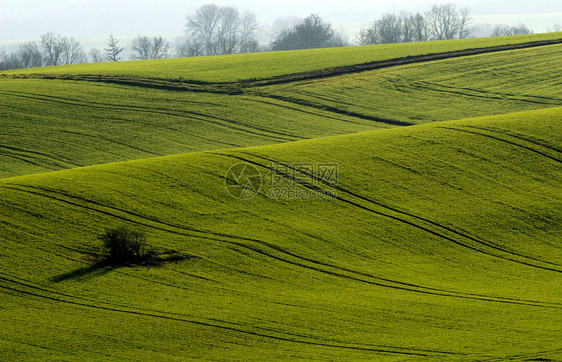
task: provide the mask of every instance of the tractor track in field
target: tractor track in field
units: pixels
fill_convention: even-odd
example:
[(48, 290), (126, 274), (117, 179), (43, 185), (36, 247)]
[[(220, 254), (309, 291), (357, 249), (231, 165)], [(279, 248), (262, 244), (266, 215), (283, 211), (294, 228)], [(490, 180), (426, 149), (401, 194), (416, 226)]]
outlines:
[(310, 101), (293, 97), (288, 97), (280, 95), (259, 93), (255, 93), (256, 96), (273, 99), (305, 107), (321, 110), (335, 114), (340, 115), (357, 118), (363, 120), (386, 124), (394, 126), (410, 126), (414, 125), (411, 123), (395, 120), (382, 118), (363, 114), (347, 110), (338, 108), (324, 104), (317, 103)]
[(29, 160), (23, 157), (20, 157), (9, 153), (1, 152), (0, 151), (0, 155), (14, 159), (16, 159), (25, 163), (26, 163), (42, 168), (49, 169), (53, 171), (59, 170), (55, 168), (54, 168), (44, 165), (39, 164)]
[[(6, 144), (0, 144), (0, 149), (4, 149), (8, 151), (14, 152), (14, 153), (22, 156), (33, 155), (36, 157), (34, 158), (42, 157), (47, 159), (51, 159), (51, 163), (63, 162), (67, 164), (76, 167), (82, 166), (73, 162), (74, 161), (62, 155), (58, 154), (54, 154), (52, 155), (45, 153), (35, 151), (18, 147), (5, 145)], [(63, 167), (62, 165), (58, 164), (59, 167)]]
[[(531, 147), (523, 145), (519, 143), (512, 141), (507, 140), (502, 138), (490, 135), (480, 132), (464, 129), (452, 127), (440, 126), (435, 126), (442, 129), (454, 131), (467, 133), (487, 138), (507, 144), (515, 147), (516, 148), (523, 149), (550, 159), (558, 163), (562, 163), (562, 160)], [(530, 141), (524, 140), (530, 143)]]
[(10, 278), (0, 276), (0, 289), (15, 295), (25, 295), (36, 298), (43, 299), (74, 306), (111, 312), (121, 313), (150, 318), (155, 318), (223, 330), (256, 337), (321, 347), (355, 350), (385, 354), (425, 357), (438, 356), (464, 356), (464, 353), (456, 352), (389, 346), (380, 346), (368, 344), (341, 341), (275, 330), (270, 328), (252, 327), (260, 331), (244, 329), (245, 324), (213, 319), (206, 321), (191, 319), (194, 317), (183, 314), (166, 312), (116, 304), (103, 303), (106, 305), (94, 304), (99, 302), (52, 291), (25, 283), (16, 281)]
[[(560, 265), (546, 261), (537, 259), (504, 249), (500, 247), (449, 227), (435, 222), (422, 217), (401, 211), (397, 209), (369, 199), (357, 194), (334, 185), (329, 185), (320, 178), (314, 175), (293, 168), (293, 170), (298, 172), (327, 186), (364, 201), (394, 212), (403, 216), (396, 216), (368, 208), (353, 201), (342, 198), (338, 196), (335, 199), (387, 218), (406, 224), (469, 249), (491, 256), (507, 260), (529, 266), (559, 273), (562, 273), (562, 270), (552, 268)], [(475, 242), (477, 245), (481, 245), (512, 256), (511, 257), (494, 254), (463, 242), (446, 235), (441, 231), (435, 231), (430, 228), (404, 218), (404, 216), (416, 219), (437, 228)], [(324, 191), (317, 187), (301, 180), (250, 160), (240, 157), (229, 155), (222, 155), (244, 161), (252, 164), (256, 166), (265, 168), (282, 176), (311, 190), (322, 193)], [(260, 159), (272, 162), (291, 168), (290, 166), (265, 157), (248, 153), (247, 154)], [(531, 261), (548, 264), (554, 267), (549, 267), (532, 263)], [(529, 262), (515, 259), (513, 257), (517, 257), (529, 260)]]
[[(3, 186), (4, 188), (48, 198), (74, 206), (86, 209), (113, 217), (139, 225), (170, 233), (228, 244), (248, 250), (278, 261), (333, 276), (347, 279), (362, 283), (399, 290), (439, 296), (494, 302), (549, 308), (562, 308), (562, 304), (493, 296), (470, 293), (420, 286), (414, 284), (391, 280), (318, 261), (295, 254), (275, 245), (260, 240), (225, 234), (199, 230), (171, 224), (113, 207), (100, 204), (94, 201), (88, 200), (63, 193), (59, 194), (101, 207), (113, 210), (113, 212), (102, 210), (75, 202), (51, 196), (38, 192)], [(45, 192), (57, 193), (57, 191), (21, 185), (23, 186)], [(246, 244), (249, 242), (258, 244), (266, 250)], [(130, 215), (127, 218), (114, 212), (120, 212)], [(294, 258), (301, 261), (290, 260), (286, 257)], [(284, 258), (274, 254), (279, 252)], [(303, 262), (315, 264), (314, 266), (308, 265)], [(204, 236), (199, 234), (208, 234), (212, 236)], [(344, 273), (356, 274), (352, 276)], [(135, 219), (144, 219), (144, 222)], [(335, 270), (326, 270), (327, 267)], [(153, 225), (155, 223), (163, 226)], [(365, 278), (377, 280), (366, 280)]]
[[(248, 124), (197, 112), (182, 110), (174, 111), (164, 108), (150, 108), (146, 107), (132, 106), (121, 104), (102, 103), (78, 101), (66, 98), (38, 94), (34, 95), (18, 92), (4, 92), (0, 91), (0, 94), (23, 98), (82, 107), (90, 109), (100, 109), (113, 112), (118, 111), (137, 112), (160, 115), (175, 117), (183, 117), (206, 123), (210, 123), (215, 125), (248, 134), (267, 138), (283, 142), (295, 141), (303, 138), (286, 132), (273, 131), (266, 128)], [(177, 132), (179, 130), (160, 124), (145, 122), (144, 124)], [(142, 123), (135, 119), (134, 123)]]
[[(280, 107), (298, 112), (335, 120), (340, 122), (344, 122), (349, 123), (366, 126), (367, 125), (371, 127), (376, 126), (371, 123), (362, 123), (350, 120), (335, 116), (319, 113), (314, 112), (302, 109), (303, 108), (292, 107), (286, 104), (276, 103), (271, 100), (275, 99), (284, 103), (295, 104), (303, 106), (303, 104), (296, 103), (288, 100), (284, 100), (272, 97), (272, 96), (263, 94), (258, 96), (256, 93), (256, 97), (260, 97), (260, 99), (249, 99), (254, 102), (265, 104), (277, 107)], [(317, 111), (323, 111), (327, 113), (333, 113), (329, 110), (325, 109), (323, 105), (316, 107), (312, 105), (307, 105), (307, 107), (315, 109)], [(363, 116), (359, 117), (355, 117), (361, 119), (366, 120)], [(346, 113), (347, 116), (354, 117), (353, 115)], [(379, 126), (383, 129), (385, 127)]]
[(519, 140), (527, 142), (539, 147), (544, 148), (557, 153), (558, 154), (562, 154), (562, 149), (557, 148), (540, 142), (537, 140), (530, 139), (529, 136), (525, 137), (521, 135), (515, 134), (505, 131), (497, 130), (489, 128), (481, 127), (470, 125), (465, 125), (462, 127), (476, 129), (511, 137)]
[(467, 97), (471, 97), (484, 99), (501, 100), (514, 101), (550, 106), (558, 106), (562, 105), (562, 99), (533, 96), (518, 95), (505, 93), (498, 93), (475, 89), (456, 87), (425, 81), (417, 81), (415, 82), (408, 82), (408, 86), (412, 89), (424, 89), (432, 92), (447, 93)]
[(419, 63), (463, 57), (483, 54), (561, 44), (562, 39), (547, 40), (469, 49), (421, 55), (411, 56), (344, 66), (334, 67), (320, 70), (290, 74), (261, 79), (254, 79), (231, 82), (214, 82), (192, 81), (179, 79), (149, 78), (114, 75), (88, 74), (46, 74), (42, 73), (28, 74), (1, 74), (2, 77), (18, 79), (44, 79), (98, 82), (170, 90), (238, 95), (243, 94), (245, 89), (334, 77), (349, 74), (410, 64)]

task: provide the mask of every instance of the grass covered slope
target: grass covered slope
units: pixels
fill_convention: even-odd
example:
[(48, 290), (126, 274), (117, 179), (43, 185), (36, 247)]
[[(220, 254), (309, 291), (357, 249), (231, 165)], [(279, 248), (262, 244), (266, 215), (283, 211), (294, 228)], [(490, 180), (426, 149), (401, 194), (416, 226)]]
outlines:
[[(260, 147), (179, 155), (0, 180), (0, 291), (2, 295), (0, 345), (6, 357), (82, 359), (166, 358), (251, 359), (385, 359), (389, 360), (560, 359), (562, 256), (559, 240), (561, 220), (561, 108), (401, 128)], [(189, 260), (156, 268), (99, 268), (87, 257), (99, 243), (96, 238), (105, 228), (126, 224), (146, 232), (154, 247), (175, 250), (191, 256)], [(259, 195), (244, 201), (228, 195), (223, 177), (232, 165), (243, 162), (256, 166), (262, 176), (263, 186)], [(267, 179), (280, 180), (284, 187), (318, 196), (319, 189), (337, 193), (336, 199), (270, 199)], [(302, 163), (327, 163), (339, 165), (339, 182), (334, 186), (313, 175), (290, 169)]]
[(404, 57), (477, 48), (492, 47), (500, 45), (515, 44), (537, 41), (555, 40), (562, 38), (562, 32), (504, 37), (482, 38), (382, 45), (282, 52), (275, 52), (221, 56), (187, 58), (90, 64), (37, 68), (2, 72), (2, 74), (91, 74), (114, 75), (145, 78), (179, 79), (202, 82), (233, 82), (243, 80), (269, 78), (294, 73), (311, 72), (331, 68)]
[[(436, 121), (441, 121), (560, 106), (562, 101), (558, 79), (562, 76), (561, 45), (554, 45), (392, 67), (378, 70), (265, 86), (250, 83), (241, 88), (233, 84), (227, 85), (237, 88), (236, 92), (219, 94), (211, 90), (189, 91), (188, 85), (165, 90), (148, 87), (53, 79), (17, 79), (0, 77), (0, 94), (2, 101), (0, 108), (0, 178), (106, 163), (189, 152), (271, 144)], [(321, 51), (318, 61), (327, 62), (335, 56), (349, 62), (345, 54), (356, 49)], [(266, 55), (255, 54), (246, 56), (260, 64), (265, 73), (269, 68), (269, 63), (261, 58)], [(157, 76), (162, 65), (153, 63), (153, 75)], [(385, 47), (374, 47), (384, 54)], [(416, 44), (427, 51), (426, 44)], [(456, 42), (442, 42), (450, 45)]]
[(260, 88), (260, 94), (298, 104), (313, 105), (318, 108), (329, 107), (337, 108), (344, 114), (348, 112), (411, 123), (422, 123), (491, 115), (551, 107), (562, 106), (562, 88), (559, 81), (562, 77), (562, 44), (544, 47), (516, 50), (400, 66), (319, 80), (314, 82), (303, 81)]
[(244, 95), (235, 96), (200, 93), (167, 91), (105, 84), (54, 80), (16, 79), (0, 80), (0, 94), (2, 101), (0, 108), (0, 178), (113, 162), (197, 151), (270, 144), (324, 136), (330, 132), (338, 134), (358, 132), (388, 127), (388, 124), (346, 115), (335, 115), (331, 112), (315, 109), (304, 109), (279, 101), (271, 101)]

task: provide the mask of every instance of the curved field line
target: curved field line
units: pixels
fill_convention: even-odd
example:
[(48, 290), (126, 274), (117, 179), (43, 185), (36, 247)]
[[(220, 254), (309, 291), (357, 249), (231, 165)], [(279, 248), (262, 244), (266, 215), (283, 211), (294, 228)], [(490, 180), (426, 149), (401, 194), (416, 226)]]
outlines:
[[(63, 162), (73, 166), (79, 167), (81, 165), (74, 163), (74, 161), (64, 156), (57, 154), (50, 155), (50, 154), (40, 152), (12, 146), (9, 146), (4, 144), (0, 144), (0, 149), (4, 149), (13, 152), (22, 156), (33, 155), (37, 156), (46, 158), (51, 160), (52, 164), (53, 163)], [(60, 164), (56, 166), (62, 167)], [(58, 158), (54, 156), (60, 157)]]
[(529, 138), (526, 138), (520, 135), (514, 134), (509, 132), (501, 131), (489, 128), (481, 127), (470, 125), (463, 125), (463, 127), (481, 130), (499, 134), (510, 137), (520, 140), (525, 141), (532, 144), (558, 153), (562, 153), (562, 150), (540, 142), (536, 140), (533, 140)]
[[(119, 110), (144, 113), (162, 115), (181, 118), (185, 117), (227, 128), (230, 130), (236, 130), (246, 134), (255, 135), (283, 142), (299, 140), (304, 138), (299, 136), (285, 132), (273, 131), (266, 128), (217, 117), (198, 112), (182, 110), (174, 111), (170, 111), (164, 108), (152, 108), (133, 106), (129, 106), (121, 104), (98, 103), (92, 102), (74, 101), (68, 102), (69, 99), (58, 97), (41, 95), (37, 96), (32, 96), (27, 93), (15, 92), (4, 92), (0, 91), (0, 94), (4, 94), (23, 98), (40, 100), (47, 102), (64, 104), (92, 109), (100, 109), (108, 111), (114, 111)], [(178, 130), (158, 124), (143, 122), (135, 120), (134, 123), (142, 123), (156, 127), (165, 128), (177, 132)], [(63, 98), (65, 101), (58, 100)]]
[(277, 84), (290, 83), (299, 81), (326, 78), (355, 73), (409, 64), (419, 63), (470, 56), (475, 55), (538, 47), (558, 44), (562, 44), (562, 38), (560, 39), (541, 41), (536, 41), (516, 44), (495, 46), (482, 48), (476, 48), (424, 55), (412, 56), (372, 62), (354, 65), (338, 67), (322, 70), (300, 73), (291, 74), (254, 81), (245, 82), (246, 87), (259, 87)]
[(57, 169), (44, 165), (36, 163), (27, 159), (13, 155), (8, 153), (0, 152), (0, 154), (6, 157), (12, 158), (27, 163), (32, 164), (32, 165), (51, 170), (56, 171)]
[(254, 95), (277, 100), (312, 108), (321, 110), (333, 113), (375, 122), (382, 123), (395, 126), (409, 126), (413, 125), (412, 123), (366, 115), (359, 113), (326, 105), (324, 104), (320, 104), (305, 100), (297, 98), (271, 94), (257, 93)]
[(258, 87), (302, 81), (334, 77), (347, 74), (356, 73), (402, 65), (463, 57), (475, 55), (554, 45), (562, 43), (562, 39), (554, 39), (552, 40), (532, 41), (530, 42), (468, 49), (437, 53), (404, 57), (330, 68), (312, 71), (284, 75), (254, 80), (244, 80), (233, 82), (202, 82), (156, 78), (149, 78), (113, 75), (91, 74), (24, 74), (2, 75), (9, 78), (34, 78), (100, 82), (122, 84), (128, 86), (138, 86), (180, 91), (200, 92), (230, 94), (241, 94), (244, 88)]
[[(407, 291), (451, 297), (472, 299), (486, 301), (509, 303), (530, 306), (534, 306), (556, 308), (556, 303), (542, 302), (527, 300), (498, 297), (453, 291), (435, 288), (420, 286), (413, 284), (400, 282), (382, 278), (359, 272), (320, 262), (291, 253), (279, 247), (263, 241), (207, 231), (202, 231), (166, 223), (122, 210), (99, 204), (93, 201), (86, 201), (81, 199), (82, 202), (90, 202), (98, 206), (104, 207), (155, 223), (161, 224), (175, 229), (186, 230), (182, 231), (172, 230), (143, 222), (73, 202), (56, 198), (36, 192), (24, 190), (13, 187), (5, 187), (5, 188), (49, 198), (61, 202), (100, 213), (126, 221), (134, 223), (166, 232), (208, 240), (235, 245), (283, 262), (335, 276), (349, 279), (364, 283)], [(294, 262), (288, 260), (238, 242), (226, 240), (221, 238), (236, 239), (247, 241), (254, 242), (283, 254), (315, 264), (326, 267), (329, 267), (343, 271), (356, 274), (390, 283), (398, 284), (399, 286), (369, 281), (340, 273), (332, 272), (316, 267), (309, 266), (305, 264)], [(214, 236), (203, 236), (190, 233), (209, 234)], [(423, 290), (414, 289), (412, 288), (418, 288)]]
[(451, 127), (441, 126), (435, 126), (439, 128), (460, 132), (463, 132), (484, 137), (514, 146), (518, 148), (524, 149), (537, 154), (541, 155), (554, 161), (558, 163), (562, 163), (561, 160), (542, 152), (530, 147), (514, 142), (497, 137), (474, 131), (473, 131)]
[[(262, 156), (246, 152), (243, 153), (287, 167), (321, 183), (360, 199), (384, 208), (428, 223), (451, 232), (463, 237), (497, 250), (519, 256), (528, 259), (556, 266), (559, 266), (559, 264), (554, 263), (530, 257), (503, 249), (497, 246), (456, 230), (452, 228), (413, 214), (405, 212), (381, 203), (367, 198), (338, 186), (329, 185), (317, 176), (291, 167), (290, 166)], [(404, 167), (399, 165), (395, 166)], [(251, 161), (246, 160), (247, 162)]]
[[(387, 346), (382, 348), (357, 345), (318, 342), (307, 340), (292, 338), (246, 330), (237, 327), (233, 327), (174, 316), (164, 314), (164, 312), (149, 312), (136, 309), (123, 309), (96, 305), (43, 295), (23, 290), (8, 286), (0, 285), (1, 289), (38, 298), (80, 307), (127, 314), (142, 317), (156, 318), (170, 321), (186, 323), (199, 326), (223, 330), (241, 334), (293, 343), (322, 347), (346, 349), (385, 354), (403, 355), (425, 357), (432, 355), (464, 355), (463, 353), (442, 351), (410, 349), (404, 348)], [(292, 334), (280, 332), (289, 336)], [(313, 337), (308, 338), (313, 339)]]
[[(365, 126), (384, 128), (386, 128), (382, 126), (378, 125), (374, 125), (371, 123), (362, 123), (344, 119), (336, 116), (319, 113), (308, 111), (302, 108), (294, 107), (285, 104), (275, 103), (270, 100), (274, 98), (266, 94), (254, 94), (255, 97), (259, 97), (263, 99), (249, 99), (252, 101), (258, 103), (266, 104), (284, 108), (296, 111), (302, 113), (308, 114), (319, 117), (336, 120), (336, 121), (350, 123)], [(312, 108), (318, 111), (323, 111), (329, 114), (334, 113), (329, 110), (316, 107), (306, 106)], [(296, 104), (296, 103), (288, 101), (277, 99), (279, 101), (286, 103), (292, 104)], [(349, 117), (358, 118), (352, 115), (349, 115)], [(302, 104), (297, 104), (302, 106)]]
[[(508, 257), (490, 253), (454, 239), (441, 233), (400, 217), (373, 210), (350, 200), (344, 199), (338, 196), (335, 199), (375, 214), (401, 222), (464, 247), (487, 255), (541, 269), (562, 273), (561, 270), (555, 269), (518, 260)], [(509, 251), (466, 234), (462, 233), (451, 228), (412, 214), (406, 213), (399, 210), (374, 201), (337, 186), (328, 185), (322, 180), (311, 174), (310, 178), (315, 178), (326, 185), (340, 191), (383, 208), (423, 221), (445, 230), (496, 250), (502, 252), (527, 259), (558, 266), (557, 264), (537, 259)], [(278, 174), (309, 189), (323, 194), (325, 191), (315, 186), (273, 169), (255, 162), (240, 157), (228, 155), (222, 155), (244, 161), (269, 170)], [(277, 162), (258, 155), (250, 154), (249, 155), (273, 162)], [(307, 173), (294, 169), (304, 174), (309, 175)], [(281, 165), (288, 166), (281, 163)]]
[[(450, 86), (425, 81), (410, 82), (414, 89), (425, 89), (433, 92), (444, 93), (448, 93), (468, 97), (488, 99), (496, 99), (513, 101), (530, 103), (544, 105), (562, 105), (562, 99), (552, 98), (547, 100), (552, 102), (546, 102), (544, 97), (516, 95), (505, 93), (495, 93), (486, 91), (467, 88)], [(539, 98), (536, 100), (531, 98)]]

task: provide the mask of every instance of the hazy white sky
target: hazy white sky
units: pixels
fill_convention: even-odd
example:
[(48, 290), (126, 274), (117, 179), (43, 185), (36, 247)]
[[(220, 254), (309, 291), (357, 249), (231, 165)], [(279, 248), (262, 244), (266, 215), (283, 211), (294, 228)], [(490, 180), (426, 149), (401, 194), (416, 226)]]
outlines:
[[(314, 12), (341, 28), (353, 29), (363, 23), (369, 23), (386, 12), (393, 12), (402, 10), (425, 11), (434, 3), (443, 3), (452, 2), (461, 7), (469, 7), (476, 22), (506, 23), (522, 22), (539, 32), (556, 23), (562, 23), (562, 2), (558, 0), (517, 1), (509, 0), (477, 0), (473, 1), (455, 0), (400, 0), (388, 1), (366, 0), (275, 0), (271, 1), (243, 0), (48, 0), (0, 0), (0, 43), (38, 39), (40, 35), (49, 31), (79, 38), (101, 38), (111, 34), (121, 37), (140, 35), (177, 34), (183, 31), (186, 15), (194, 12), (197, 7), (209, 3), (237, 6), (241, 10), (250, 10), (255, 13), (262, 24), (267, 25), (277, 18), (284, 16), (295, 16), (304, 17)], [(511, 14), (511, 17), (496, 17)]]

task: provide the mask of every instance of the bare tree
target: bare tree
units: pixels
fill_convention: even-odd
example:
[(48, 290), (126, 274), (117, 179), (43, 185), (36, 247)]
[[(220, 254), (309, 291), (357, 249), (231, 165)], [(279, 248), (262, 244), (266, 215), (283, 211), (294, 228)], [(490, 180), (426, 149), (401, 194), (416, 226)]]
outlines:
[(177, 39), (175, 52), (178, 57), (193, 57), (202, 56), (205, 54), (204, 49), (204, 44), (196, 39), (193, 39), (187, 36), (184, 36)]
[(459, 10), (458, 17), (458, 35), (459, 39), (467, 38), (471, 35), (473, 31), (471, 27), (469, 27), (470, 19), (469, 15), (470, 13), (470, 9), (468, 8), (463, 8)]
[(414, 41), (429, 41), (429, 31), (427, 19), (419, 12), (412, 16), (413, 27), (414, 29)]
[(187, 22), (186, 27), (189, 35), (203, 43), (205, 48), (205, 54), (210, 55), (216, 54), (215, 45), (216, 30), (220, 19), (221, 8), (214, 4), (209, 5), (205, 5), (197, 9), (195, 14), (187, 17)]
[(152, 48), (151, 59), (159, 59), (168, 58), (169, 56), (169, 51), (170, 47), (169, 42), (165, 40), (162, 36), (156, 36), (152, 38)]
[(356, 38), (356, 43), (360, 45), (369, 45), (378, 44), (378, 37), (376, 28), (374, 26), (370, 26), (372, 27), (363, 28), (358, 34)]
[(23, 68), (24, 67), (20, 57), (17, 56), (17, 54), (9, 54), (4, 51), (6, 50), (0, 50), (0, 70), (6, 70)]
[(239, 31), (240, 33), (240, 45), (239, 52), (242, 53), (254, 52), (256, 48), (259, 48), (259, 44), (253, 35), (258, 27), (258, 22), (255, 14), (251, 12), (247, 11), (241, 15), (241, 19)]
[(559, 24), (554, 24), (553, 26), (548, 28), (547, 31), (548, 32), (561, 32), (562, 30), (562, 26)]
[(141, 60), (152, 59), (158, 59), (167, 58), (169, 54), (169, 43), (164, 39), (160, 36), (156, 36), (151, 38), (147, 36), (139, 36), (131, 42), (131, 46), (133, 53), (133, 58)]
[(215, 44), (215, 50), (217, 54), (233, 54), (237, 49), (238, 44), (240, 43), (239, 34), (237, 30), (240, 24), (240, 16), (238, 10), (233, 7), (223, 7), (220, 12), (219, 21), (217, 25), (217, 30)]
[(392, 14), (386, 14), (374, 24), (377, 30), (378, 36), (378, 43), (382, 44), (395, 43), (401, 42), (402, 38), (402, 20), (399, 16)]
[(40, 49), (39, 45), (35, 42), (29, 42), (20, 46), (18, 51), (20, 59), (21, 59), (23, 68), (40, 67), (43, 65), (43, 56)]
[(82, 47), (78, 41), (74, 38), (68, 38), (64, 37), (62, 40), (63, 50), (61, 56), (61, 60), (62, 64), (67, 64), (65, 65), (73, 64), (82, 63), (87, 61), (87, 57)]
[(133, 58), (142, 60), (151, 59), (152, 47), (151, 39), (147, 36), (139, 36), (133, 40), (131, 44), (131, 48), (133, 52)]
[(361, 45), (395, 43), (403, 42), (424, 41), (429, 40), (429, 29), (427, 19), (420, 13), (413, 14), (406, 12), (402, 12), (398, 15), (394, 14), (385, 14), (370, 27), (361, 30), (357, 37), (357, 42)]
[(530, 34), (534, 33), (525, 25), (521, 24), (514, 26), (501, 25), (497, 25), (493, 30), (491, 34), (491, 36), (506, 36), (515, 35)]
[(105, 58), (101, 50), (99, 49), (90, 49), (89, 53), (90, 61), (93, 63), (99, 63), (104, 61), (105, 59)]
[(204, 44), (204, 51), (206, 55), (213, 55), (239, 53), (248, 48), (248, 44), (253, 44), (255, 40), (253, 34), (257, 27), (257, 21), (254, 13), (246, 12), (241, 15), (237, 8), (228, 6), (222, 7), (214, 5), (205, 5), (197, 9), (194, 15), (188, 16), (186, 27), (188, 37), (197, 43)]
[(74, 38), (63, 37), (60, 35), (55, 35), (53, 32), (42, 35), (40, 43), (43, 51), (45, 65), (75, 64), (86, 61), (86, 56), (82, 47), (78, 41)]
[(65, 41), (60, 35), (56, 36), (52, 33), (47, 33), (41, 36), (41, 46), (42, 46), (45, 58), (45, 65), (49, 66), (61, 64), (62, 58), (63, 53), (65, 49)]
[(406, 12), (400, 12), (401, 32), (401, 42), (410, 42), (414, 41), (415, 37), (415, 22), (414, 15)]
[(116, 62), (122, 59), (121, 55), (120, 54), (124, 51), (124, 47), (120, 46), (119, 45), (119, 40), (113, 37), (115, 36), (111, 35), (110, 35), (107, 41), (107, 48), (103, 48), (105, 49), (107, 61), (108, 60), (112, 62)]
[(448, 4), (438, 5), (434, 5), (428, 13), (427, 11), (426, 17), (434, 39), (436, 40), (453, 39), (458, 34), (460, 26), (459, 24), (458, 13), (454, 4), (450, 3)]

